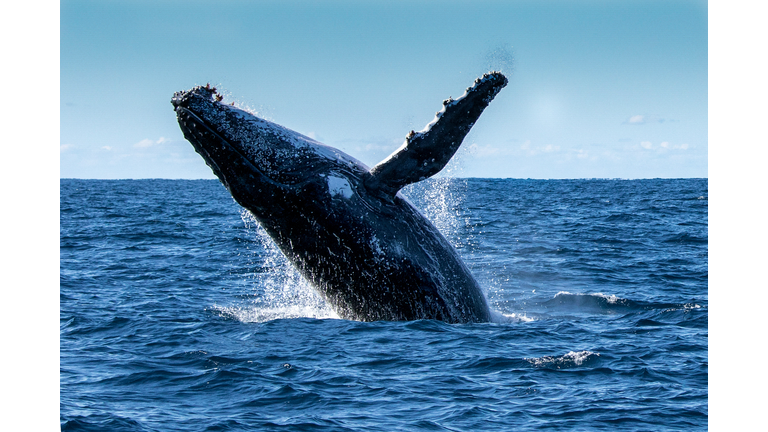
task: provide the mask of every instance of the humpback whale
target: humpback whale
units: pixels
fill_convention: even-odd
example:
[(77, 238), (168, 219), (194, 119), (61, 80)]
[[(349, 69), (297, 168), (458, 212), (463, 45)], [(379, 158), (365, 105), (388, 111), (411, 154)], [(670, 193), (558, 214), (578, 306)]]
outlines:
[(479, 78), (457, 99), (446, 99), (434, 120), (421, 131), (408, 133), (402, 146), (372, 169), (339, 150), (226, 103), (214, 87), (206, 85), (175, 93), (171, 101), (183, 134), (239, 204), (254, 216), (282, 252), (330, 305), (341, 318), (361, 321), (434, 319), (454, 323), (490, 321), (489, 307), (480, 287), (455, 250), (440, 232), (398, 192), (404, 186), (427, 178), (439, 172), (457, 151), (467, 133), (493, 98), (507, 83), (507, 78), (499, 72), (490, 72)]

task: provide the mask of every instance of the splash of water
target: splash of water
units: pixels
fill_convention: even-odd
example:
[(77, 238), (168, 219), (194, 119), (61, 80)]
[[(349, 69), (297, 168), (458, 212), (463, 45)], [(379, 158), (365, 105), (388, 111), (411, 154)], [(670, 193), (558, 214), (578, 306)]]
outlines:
[(466, 194), (466, 180), (460, 179), (443, 177), (432, 180), (425, 189), (422, 211), (424, 215), (445, 237), (456, 249), (466, 246), (468, 238), (460, 236), (464, 227), (468, 227), (468, 221), (461, 219), (460, 209)]
[(225, 315), (246, 322), (261, 322), (274, 319), (303, 317), (316, 318), (338, 318), (338, 316), (292, 265), (275, 244), (251, 213), (246, 210), (241, 210), (241, 219), (256, 242), (261, 246), (258, 250), (262, 260), (260, 272), (255, 273), (255, 297), (252, 304), (245, 307), (214, 307)]

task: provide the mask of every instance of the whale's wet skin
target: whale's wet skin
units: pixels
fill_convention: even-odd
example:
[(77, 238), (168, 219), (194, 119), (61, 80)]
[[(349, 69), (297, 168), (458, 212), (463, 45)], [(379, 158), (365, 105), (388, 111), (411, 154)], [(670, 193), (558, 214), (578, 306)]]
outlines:
[(176, 93), (172, 100), (182, 132), (240, 205), (252, 213), (283, 253), (341, 317), (360, 321), (433, 319), (451, 322), (481, 322), (490, 320), (488, 304), (478, 284), (453, 248), (434, 226), (397, 192), (403, 187), (434, 175), (446, 165), (484, 109), (508, 81), (501, 73), (493, 72), (480, 77), (460, 98), (445, 100), (434, 121), (421, 131), (409, 133), (403, 146), (371, 169), (345, 153), (225, 103), (215, 89), (207, 86)]

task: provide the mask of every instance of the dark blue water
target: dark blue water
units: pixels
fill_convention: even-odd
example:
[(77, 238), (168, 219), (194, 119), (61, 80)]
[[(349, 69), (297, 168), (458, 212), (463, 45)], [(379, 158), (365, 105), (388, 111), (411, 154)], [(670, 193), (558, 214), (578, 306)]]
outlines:
[(706, 430), (708, 410), (708, 184), (706, 179), (648, 180), (443, 180), (412, 185), (405, 193), (455, 245), (485, 291), (496, 317), (493, 323), (453, 325), (432, 321), (362, 323), (337, 319), (279, 254), (255, 222), (237, 206), (219, 181), (145, 180), (129, 181), (61, 180), (60, 301), (60, 414), (62, 430), (156, 431), (287, 430), (321, 431)]

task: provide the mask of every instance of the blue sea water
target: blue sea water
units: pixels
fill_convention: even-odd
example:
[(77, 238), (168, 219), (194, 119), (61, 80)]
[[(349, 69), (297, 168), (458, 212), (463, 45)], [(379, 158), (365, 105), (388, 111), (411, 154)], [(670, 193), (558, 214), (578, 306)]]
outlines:
[(338, 319), (283, 258), (257, 224), (216, 180), (64, 180), (60, 184), (60, 418), (62, 430), (156, 431), (291, 430), (311, 431), (706, 430), (708, 414), (708, 185), (707, 179), (597, 180), (435, 179), (410, 186), (403, 192), (450, 239), (483, 288), (496, 317), (492, 323), (454, 325), (433, 321), (363, 323)]

